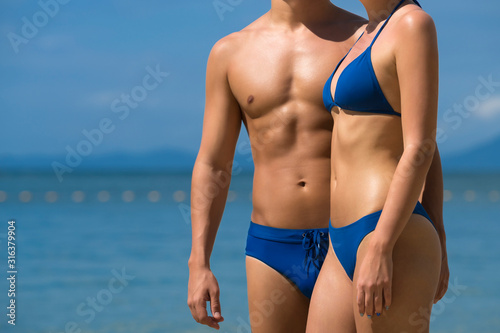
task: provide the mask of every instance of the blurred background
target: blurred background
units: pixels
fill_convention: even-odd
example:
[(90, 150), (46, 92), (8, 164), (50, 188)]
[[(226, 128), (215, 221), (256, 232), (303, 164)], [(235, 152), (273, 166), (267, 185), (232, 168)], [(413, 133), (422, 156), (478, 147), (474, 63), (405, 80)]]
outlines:
[[(186, 304), (190, 235), (189, 202), (190, 175), (201, 137), (206, 59), (214, 42), (228, 34), (241, 29), (271, 8), (268, 0), (141, 1), (135, 0), (81, 1), (73, 0), (2, 0), (0, 6), (0, 257), (0, 332), (210, 332), (193, 321)], [(500, 247), (496, 238), (500, 233), (500, 80), (499, 1), (486, 0), (460, 4), (452, 0), (422, 1), (423, 6), (433, 17), (438, 28), (441, 64), (438, 141), (445, 175), (445, 218), (451, 275), (450, 288), (444, 299), (434, 307), (431, 332), (499, 332), (500, 320), (496, 310), (499, 300)], [(235, 159), (244, 170), (234, 175), (222, 224), (213, 255), (212, 266), (221, 287), (222, 312), (225, 318), (221, 332), (249, 332), (243, 251), (251, 212), (252, 162), (250, 153), (237, 153)], [(7, 240), (9, 219), (16, 219), (16, 326), (8, 324)], [(365, 17), (364, 7), (357, 1), (337, 0), (335, 4)], [(243, 129), (239, 144), (249, 141)]]

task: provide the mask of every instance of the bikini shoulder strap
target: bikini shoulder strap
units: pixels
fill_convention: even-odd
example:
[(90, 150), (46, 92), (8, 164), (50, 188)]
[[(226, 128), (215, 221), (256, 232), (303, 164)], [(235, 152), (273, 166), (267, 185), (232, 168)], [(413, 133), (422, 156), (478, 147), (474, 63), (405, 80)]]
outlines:
[[(370, 45), (371, 46), (373, 45), (375, 41), (378, 37), (389, 21), (390, 19), (396, 11), (406, 0), (401, 0), (396, 6), (388, 17), (385, 21), (381, 28), (379, 30), (376, 35), (372, 41)], [(420, 7), (421, 7), (417, 0), (412, 0)]]

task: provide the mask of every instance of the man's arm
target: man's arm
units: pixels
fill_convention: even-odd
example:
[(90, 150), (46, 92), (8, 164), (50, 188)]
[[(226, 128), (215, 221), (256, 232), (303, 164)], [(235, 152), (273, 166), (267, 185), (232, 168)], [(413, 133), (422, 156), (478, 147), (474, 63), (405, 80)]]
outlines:
[(440, 278), (434, 302), (439, 301), (445, 294), (448, 288), (449, 274), (446, 245), (446, 237), (443, 219), (443, 178), (441, 162), (439, 151), (436, 146), (436, 149), (433, 160), (428, 173), (426, 179), (422, 195), (422, 203), (432, 220), (438, 232), (441, 244), (442, 258)]
[[(217, 43), (212, 50), (208, 60), (206, 82), (206, 100), (202, 139), (199, 152), (193, 169), (191, 195), (192, 244), (189, 262), (188, 304), (194, 319), (198, 322), (219, 330), (219, 322), (223, 321), (220, 308), (218, 283), (210, 269), (210, 258), (217, 232), (223, 213), (231, 177), (232, 163), (234, 156), (235, 148), (241, 126), (241, 115), (239, 106), (231, 91), (227, 77), (228, 58), (232, 52), (230, 42), (226, 38)], [(206, 301), (210, 301), (212, 317), (207, 316)]]

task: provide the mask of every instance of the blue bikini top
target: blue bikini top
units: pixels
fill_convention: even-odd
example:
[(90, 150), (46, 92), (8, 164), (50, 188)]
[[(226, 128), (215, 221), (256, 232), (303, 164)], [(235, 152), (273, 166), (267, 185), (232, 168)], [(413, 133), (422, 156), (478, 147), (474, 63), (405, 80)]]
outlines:
[[(392, 108), (381, 89), (372, 65), (371, 56), (371, 49), (374, 43), (394, 13), (406, 0), (401, 0), (391, 13), (375, 36), (370, 45), (356, 58), (349, 64), (345, 68), (340, 75), (337, 82), (334, 99), (332, 96), (331, 89), (332, 79), (340, 65), (347, 56), (351, 50), (342, 58), (325, 84), (323, 92), (323, 101), (329, 112), (335, 106), (345, 110), (393, 115), (402, 116)], [(359, 41), (364, 32), (358, 39)], [(420, 5), (415, 1), (418, 6)]]

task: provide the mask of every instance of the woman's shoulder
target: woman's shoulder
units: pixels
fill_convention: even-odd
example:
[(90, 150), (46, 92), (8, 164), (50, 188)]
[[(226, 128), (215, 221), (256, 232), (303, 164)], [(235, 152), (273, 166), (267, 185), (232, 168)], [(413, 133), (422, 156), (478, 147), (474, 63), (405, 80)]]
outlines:
[(395, 27), (400, 34), (406, 38), (413, 36), (431, 33), (435, 33), (435, 26), (434, 22), (432, 18), (429, 14), (419, 7), (415, 5), (416, 6), (406, 6), (412, 8), (402, 8), (401, 12), (395, 19), (396, 22), (394, 22)]
[(400, 55), (404, 58), (410, 58), (415, 57), (415, 61), (425, 58), (436, 58), (438, 45), (436, 28), (432, 17), (418, 6), (406, 6), (394, 22), (395, 37), (394, 42), (395, 49), (394, 50), (397, 59)]

